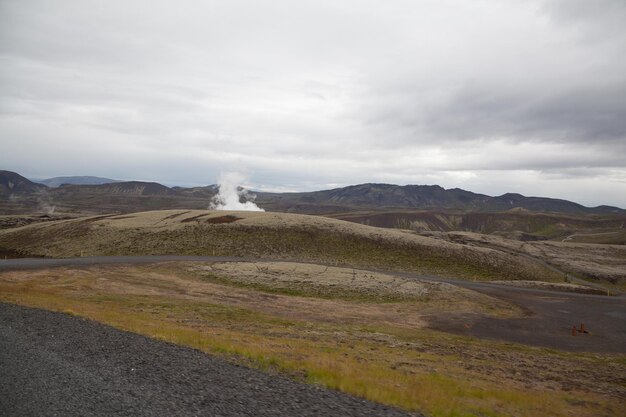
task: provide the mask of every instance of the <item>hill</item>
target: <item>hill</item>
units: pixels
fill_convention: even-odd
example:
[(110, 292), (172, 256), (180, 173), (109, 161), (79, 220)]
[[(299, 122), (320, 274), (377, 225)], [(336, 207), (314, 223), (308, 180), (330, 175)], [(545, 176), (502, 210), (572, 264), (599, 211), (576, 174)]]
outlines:
[(487, 248), (475, 247), (417, 235), (408, 231), (378, 228), (322, 217), (280, 213), (171, 210), (94, 217), (41, 223), (0, 231), (0, 250), (30, 256), (67, 257), (85, 255), (214, 255), (306, 261), (353, 266), (408, 270), (424, 273), (471, 279), (537, 279), (563, 281), (563, 276), (527, 258)]
[(25, 195), (37, 193), (48, 188), (44, 185), (35, 183), (24, 177), (14, 172), (4, 170), (0, 170), (0, 197), (8, 198), (12, 195)]
[(30, 213), (47, 214), (54, 211), (54, 205), (49, 202), (48, 189), (45, 185), (35, 183), (20, 175), (15, 172), (0, 170), (0, 214), (7, 215), (14, 214), (18, 214), (22, 215)]
[(99, 184), (65, 184), (52, 188), (31, 181), (14, 172), (6, 171), (0, 171), (0, 214), (20, 214), (24, 215), (56, 212), (71, 215), (79, 215), (116, 212), (120, 213), (167, 208), (206, 208), (212, 195), (209, 187), (198, 193), (190, 189), (170, 188), (155, 182), (130, 181)]
[(58, 187), (64, 184), (83, 185), (95, 185), (121, 182), (123, 181), (106, 178), (94, 176), (63, 176), (59, 177), (56, 177), (38, 180), (31, 180), (39, 184), (43, 184), (49, 187), (54, 188)]
[(119, 182), (94, 185), (78, 185), (66, 184), (61, 186), (55, 191), (55, 195), (60, 196), (66, 194), (80, 194), (78, 193), (91, 194), (122, 195), (153, 196), (174, 195), (178, 194), (174, 190), (158, 183), (154, 182), (128, 181), (130, 182)]
[(327, 216), (348, 221), (379, 227), (407, 229), (422, 233), (436, 231), (444, 232), (455, 231), (469, 231), (487, 234), (496, 234), (517, 240), (528, 241), (555, 239), (582, 242), (620, 244), (625, 244), (624, 229), (626, 214), (613, 214), (607, 215), (593, 214), (542, 213), (517, 208), (501, 212), (460, 212), (437, 210), (399, 210), (395, 209), (379, 210), (365, 210), (333, 214), (327, 214)]

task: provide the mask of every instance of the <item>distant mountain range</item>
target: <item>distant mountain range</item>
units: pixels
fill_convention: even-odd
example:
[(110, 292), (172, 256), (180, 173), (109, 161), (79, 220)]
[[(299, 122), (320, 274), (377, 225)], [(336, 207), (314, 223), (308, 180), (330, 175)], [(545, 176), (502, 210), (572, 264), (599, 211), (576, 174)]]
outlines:
[[(565, 200), (525, 196), (510, 193), (494, 197), (458, 189), (445, 189), (436, 185), (418, 185), (363, 184), (328, 190), (297, 193), (257, 193), (257, 204), (267, 210), (311, 214), (347, 213), (365, 210), (441, 210), (469, 212), (502, 212), (514, 209), (531, 211), (576, 214), (626, 214), (626, 210), (609, 206), (587, 207)], [(57, 209), (72, 212), (126, 212), (144, 210), (184, 208), (195, 209), (208, 207), (210, 199), (217, 193), (218, 187), (214, 185), (190, 188), (168, 187), (158, 183), (134, 181), (124, 182), (95, 177), (59, 177), (47, 180), (51, 187), (34, 182), (14, 172), (0, 170), (0, 213), (16, 213), (26, 210), (35, 210), (44, 195), (47, 206), (54, 205)], [(84, 184), (90, 181), (108, 181), (101, 184)], [(69, 185), (67, 181), (80, 183)]]
[(387, 184), (362, 184), (329, 190), (300, 193), (258, 193), (257, 203), (262, 207), (268, 207), (276, 211), (291, 211), (303, 213), (328, 213), (366, 209), (438, 209), (489, 212), (498, 212), (510, 210), (514, 208), (540, 212), (614, 214), (626, 212), (620, 208), (609, 206), (587, 207), (566, 200), (537, 197), (528, 197), (518, 194), (509, 193), (495, 197), (475, 193), (459, 189), (445, 189), (437, 185), (409, 185), (403, 186)]
[(94, 176), (64, 176), (60, 177), (56, 177), (45, 179), (31, 179), (33, 182), (45, 185), (49, 187), (55, 188), (65, 184), (82, 185), (95, 185), (113, 183), (121, 182), (123, 181), (106, 178)]

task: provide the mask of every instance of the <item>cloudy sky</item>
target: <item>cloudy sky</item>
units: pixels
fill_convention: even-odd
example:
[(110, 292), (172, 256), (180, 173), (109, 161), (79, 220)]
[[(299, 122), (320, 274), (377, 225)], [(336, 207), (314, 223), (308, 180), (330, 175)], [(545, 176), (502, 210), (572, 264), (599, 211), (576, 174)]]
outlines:
[(436, 184), (495, 195), (510, 192), (570, 199), (587, 205), (610, 204), (626, 208), (626, 2), (622, 0), (533, 0), (281, 1), (190, 1), (0, 0), (0, 168), (39, 178), (63, 175), (95, 175), (115, 178), (153, 180), (172, 185), (213, 184), (220, 172), (235, 171), (248, 175), (247, 186), (269, 190), (313, 190), (366, 182)]

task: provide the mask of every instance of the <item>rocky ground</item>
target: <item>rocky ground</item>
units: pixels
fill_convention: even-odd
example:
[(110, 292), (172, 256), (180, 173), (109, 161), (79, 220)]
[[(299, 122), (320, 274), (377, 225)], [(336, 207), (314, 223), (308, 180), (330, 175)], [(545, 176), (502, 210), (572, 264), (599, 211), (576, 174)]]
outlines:
[(232, 364), (192, 349), (181, 347), (118, 330), (98, 323), (64, 314), (0, 303), (0, 409), (4, 415), (39, 416), (128, 416), (183, 416), (197, 415), (228, 416), (407, 416), (404, 412), (320, 387), (301, 383)]

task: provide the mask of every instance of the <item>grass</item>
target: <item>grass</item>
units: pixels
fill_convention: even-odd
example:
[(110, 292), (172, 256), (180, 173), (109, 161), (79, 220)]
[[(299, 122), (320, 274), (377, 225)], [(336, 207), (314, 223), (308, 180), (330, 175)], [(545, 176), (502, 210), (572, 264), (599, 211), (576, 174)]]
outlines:
[[(195, 275), (204, 281), (240, 288), (248, 289), (273, 294), (278, 294), (299, 297), (305, 297), (327, 299), (332, 300), (337, 299), (349, 301), (387, 303), (392, 303), (410, 300), (417, 301), (428, 301), (428, 296), (406, 295), (389, 291), (373, 292), (363, 288), (356, 287), (342, 286), (337, 284), (325, 285), (318, 285), (301, 281), (293, 282), (277, 282), (277, 280), (251, 281), (242, 279), (235, 274), (220, 274), (203, 271), (197, 271)], [(359, 274), (364, 274), (359, 270)]]
[(307, 297), (329, 299), (340, 299), (350, 301), (363, 301), (390, 302), (401, 301), (405, 298), (381, 295), (370, 295), (356, 291), (351, 291), (333, 290), (327, 287), (322, 287), (304, 284), (297, 286), (275, 286), (267, 284), (255, 282), (243, 282), (234, 280), (228, 277), (210, 273), (203, 273), (200, 278), (205, 281), (241, 288), (249, 289), (268, 293), (302, 297)]
[[(401, 328), (382, 323), (362, 323), (320, 322), (285, 318), (253, 309), (191, 300), (187, 298), (123, 294), (93, 290), (92, 285), (99, 277), (97, 272), (69, 280), (57, 271), (58, 279), (7, 279), (0, 275), (0, 300), (58, 311), (95, 320), (118, 328), (201, 350), (235, 362), (333, 388), (375, 401), (439, 417), (462, 416), (580, 416), (619, 415), (624, 409), (623, 397), (606, 395), (600, 392), (620, 388), (594, 379), (593, 372), (604, 374), (624, 370), (624, 357), (577, 354), (492, 342), (485, 342), (423, 329)], [(582, 379), (576, 372), (563, 374), (552, 369), (572, 369), (589, 371)], [(527, 378), (515, 378), (526, 369), (537, 371)], [(573, 387), (569, 392), (558, 387), (559, 379)]]

